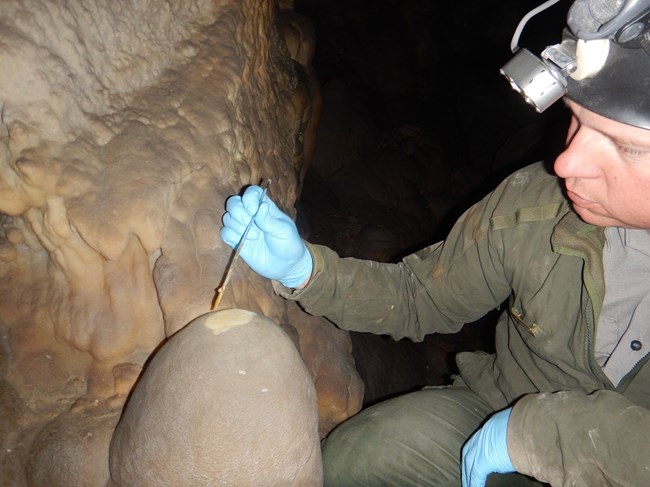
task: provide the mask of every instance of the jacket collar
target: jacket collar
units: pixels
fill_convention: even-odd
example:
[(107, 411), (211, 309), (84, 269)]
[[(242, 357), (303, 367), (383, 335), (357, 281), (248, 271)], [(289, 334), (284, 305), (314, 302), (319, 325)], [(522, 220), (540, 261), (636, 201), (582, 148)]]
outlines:
[(569, 209), (556, 225), (551, 238), (553, 251), (560, 254), (578, 257), (584, 260), (583, 275), (583, 280), (592, 301), (596, 319), (600, 312), (604, 295), (603, 264), (602, 260), (603, 248), (605, 241), (604, 228), (585, 223), (576, 213)]

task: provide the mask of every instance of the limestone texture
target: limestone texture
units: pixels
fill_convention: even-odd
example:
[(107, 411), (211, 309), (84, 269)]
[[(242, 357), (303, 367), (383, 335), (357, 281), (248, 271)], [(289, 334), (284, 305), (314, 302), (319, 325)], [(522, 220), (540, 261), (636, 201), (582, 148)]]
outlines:
[[(273, 0), (113, 0), (5, 0), (0, 6), (0, 207), (0, 486), (32, 486), (109, 485), (108, 443), (128, 396), (154, 352), (170, 337), (209, 310), (231, 252), (217, 237), (226, 198), (246, 185), (271, 177), (270, 196), (292, 216), (311, 152), (319, 113), (320, 89), (309, 63), (314, 43), (308, 23), (294, 12), (282, 11)], [(360, 408), (364, 389), (350, 355), (350, 336), (319, 318), (320, 340), (305, 347), (314, 320), (273, 294), (271, 284), (239, 263), (219, 308), (241, 308), (270, 318), (292, 337), (316, 386), (321, 435)], [(333, 374), (322, 365), (332, 353), (341, 359)]]
[(129, 400), (111, 443), (110, 469), (114, 487), (189, 485), (291, 486), (302, 487), (322, 484), (322, 469), (315, 387), (303, 361), (289, 337), (270, 319), (245, 310), (230, 309), (201, 315), (173, 336), (153, 357)]

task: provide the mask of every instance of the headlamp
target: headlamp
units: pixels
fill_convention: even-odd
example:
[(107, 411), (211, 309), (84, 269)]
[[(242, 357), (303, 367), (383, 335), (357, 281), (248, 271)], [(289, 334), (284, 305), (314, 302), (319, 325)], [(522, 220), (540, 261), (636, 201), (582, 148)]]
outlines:
[(523, 96), (525, 100), (541, 113), (563, 96), (567, 90), (567, 76), (576, 69), (575, 41), (567, 40), (560, 44), (548, 47), (542, 52), (541, 59), (535, 56), (528, 49), (520, 49), (516, 54), (500, 71), (508, 80), (513, 88)]
[[(518, 26), (510, 46), (515, 55), (500, 71), (508, 80), (513, 88), (540, 113), (565, 95), (583, 106), (609, 118), (644, 128), (650, 128), (650, 94), (648, 90), (650, 82), (650, 0), (575, 0), (569, 10), (567, 17), (567, 27), (564, 31), (562, 42), (545, 48), (539, 58), (527, 50), (518, 48), (518, 38), (526, 22), (533, 16), (555, 4), (560, 0), (549, 0), (527, 14)], [(619, 58), (631, 59), (634, 61), (622, 63)], [(621, 119), (621, 113), (627, 113), (628, 119)], [(624, 109), (613, 105), (627, 105)], [(637, 112), (630, 118), (630, 112)]]

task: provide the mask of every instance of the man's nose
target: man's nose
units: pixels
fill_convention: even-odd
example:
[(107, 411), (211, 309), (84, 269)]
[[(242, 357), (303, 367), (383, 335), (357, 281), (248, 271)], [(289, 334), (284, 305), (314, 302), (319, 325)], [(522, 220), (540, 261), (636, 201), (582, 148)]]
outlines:
[(582, 126), (575, 128), (572, 133), (570, 126), (566, 149), (556, 158), (554, 165), (554, 170), (558, 176), (565, 179), (570, 178), (592, 178), (597, 177), (600, 171), (599, 163), (604, 155), (598, 149), (597, 134), (588, 128)]

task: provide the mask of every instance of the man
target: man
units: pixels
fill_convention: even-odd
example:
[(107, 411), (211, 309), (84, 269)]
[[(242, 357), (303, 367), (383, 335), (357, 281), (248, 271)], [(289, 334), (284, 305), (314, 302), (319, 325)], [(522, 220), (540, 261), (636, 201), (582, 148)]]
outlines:
[[(278, 294), (299, 302), (309, 313), (326, 316), (342, 328), (421, 340), (429, 332), (453, 333), (508, 300), (496, 330), (495, 354), (461, 353), (457, 358), (460, 375), (449, 387), (427, 388), (373, 406), (338, 426), (322, 444), (326, 485), (453, 486), (513, 485), (650, 486), (650, 364), (650, 173), (650, 57), (641, 46), (650, 44), (647, 32), (648, 1), (641, 12), (605, 40), (608, 48), (605, 61), (578, 63), (577, 71), (589, 74), (566, 79), (566, 102), (572, 113), (566, 148), (554, 163), (555, 176), (538, 163), (513, 174), (460, 218), (444, 241), (409, 256), (397, 265), (341, 258), (327, 248), (302, 242), (292, 221), (267, 198), (260, 205), (261, 188), (252, 187), (228, 200), (221, 237), (234, 248), (251, 216), (257, 212), (241, 256), (257, 273), (272, 279)], [(615, 41), (640, 18), (644, 18), (634, 47)], [(568, 18), (572, 35), (578, 35), (575, 19), (589, 1), (576, 0)]]

